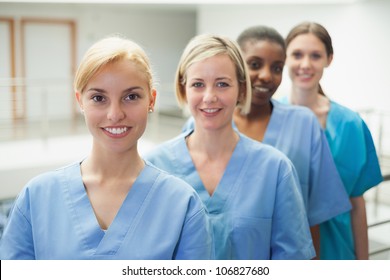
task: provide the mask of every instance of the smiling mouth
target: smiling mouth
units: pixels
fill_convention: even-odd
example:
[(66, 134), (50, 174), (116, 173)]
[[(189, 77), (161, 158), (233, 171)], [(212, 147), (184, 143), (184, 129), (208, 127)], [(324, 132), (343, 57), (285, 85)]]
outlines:
[(106, 131), (111, 134), (115, 135), (119, 135), (124, 133), (128, 131), (128, 127), (118, 127), (116, 128), (102, 128)]
[(200, 110), (206, 113), (211, 113), (209, 114), (214, 113), (215, 113), (221, 109), (202, 109)]
[(269, 88), (257, 86), (256, 86), (252, 88), (253, 90), (253, 91), (261, 93), (268, 93), (273, 91)]
[(308, 74), (298, 74), (297, 76), (301, 78), (306, 79), (310, 78), (314, 75)]

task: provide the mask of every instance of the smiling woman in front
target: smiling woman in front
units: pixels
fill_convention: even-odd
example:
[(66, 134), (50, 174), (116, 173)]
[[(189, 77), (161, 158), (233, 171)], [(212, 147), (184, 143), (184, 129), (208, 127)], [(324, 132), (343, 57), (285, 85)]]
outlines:
[(93, 138), (91, 152), (85, 159), (54, 171), (43, 174), (31, 180), (19, 195), (11, 213), (9, 222), (0, 245), (0, 259), (208, 259), (213, 257), (212, 242), (206, 214), (201, 202), (195, 191), (185, 182), (154, 167), (140, 157), (137, 147), (138, 140), (143, 134), (147, 123), (148, 113), (153, 112), (156, 94), (152, 84), (152, 77), (149, 61), (144, 51), (134, 42), (116, 37), (110, 37), (97, 42), (88, 50), (80, 64), (75, 79), (76, 98), (85, 118), (86, 124)]

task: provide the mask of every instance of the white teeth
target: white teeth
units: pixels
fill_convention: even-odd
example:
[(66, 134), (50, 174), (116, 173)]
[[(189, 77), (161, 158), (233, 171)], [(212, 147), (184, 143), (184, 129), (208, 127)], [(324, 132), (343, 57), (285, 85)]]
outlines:
[(300, 77), (306, 78), (310, 78), (312, 76), (309, 74), (299, 74)]
[(204, 112), (209, 113), (214, 113), (218, 111), (218, 109), (203, 109)]
[(119, 135), (117, 134), (121, 134), (127, 131), (128, 130), (127, 127), (122, 127), (124, 128), (103, 128), (107, 131), (112, 134)]
[(264, 93), (266, 93), (270, 91), (270, 89), (262, 87), (254, 87), (254, 90)]

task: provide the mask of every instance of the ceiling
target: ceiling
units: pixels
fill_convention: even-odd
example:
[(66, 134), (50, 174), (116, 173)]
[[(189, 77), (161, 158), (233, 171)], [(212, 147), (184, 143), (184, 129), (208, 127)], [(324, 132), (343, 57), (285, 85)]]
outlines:
[(370, 1), (368, 0), (239, 0), (241, 1), (233, 0), (180, 0), (182, 1), (174, 0), (15, 0), (9, 1), (0, 0), (0, 2), (4, 2), (13, 3), (17, 2), (22, 3), (95, 3), (118, 4), (348, 4), (352, 3)]

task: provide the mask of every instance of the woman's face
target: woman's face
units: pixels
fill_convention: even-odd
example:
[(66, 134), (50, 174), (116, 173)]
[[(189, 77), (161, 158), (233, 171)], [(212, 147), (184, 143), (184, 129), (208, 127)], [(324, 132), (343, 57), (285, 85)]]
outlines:
[(283, 69), (286, 56), (282, 46), (277, 43), (266, 40), (260, 40), (262, 41), (249, 42), (245, 43), (243, 50), (244, 58), (248, 66), (252, 88), (252, 105), (264, 105), (269, 103), (269, 101), (279, 86), (282, 80)]
[(154, 106), (155, 92), (151, 95), (146, 77), (135, 64), (127, 61), (118, 61), (105, 66), (91, 78), (82, 94), (76, 92), (76, 97), (84, 113), (87, 126), (94, 139), (94, 144), (103, 149), (107, 149), (113, 152), (122, 152), (137, 147), (137, 142), (144, 132), (147, 121), (149, 108)]
[(199, 125), (205, 129), (218, 129), (227, 125), (231, 125), (233, 113), (239, 97), (240, 86), (237, 78), (236, 69), (234, 64), (228, 55), (221, 54), (202, 60), (191, 65), (186, 72), (186, 81), (185, 89), (187, 102), (192, 115), (195, 119), (196, 125)]
[(317, 88), (322, 77), (323, 73), (325, 67), (329, 66), (333, 56), (328, 56), (325, 46), (321, 40), (313, 34), (308, 33), (299, 35), (293, 39), (287, 47), (287, 56), (286, 63), (291, 80), (294, 87), (300, 88), (303, 90), (311, 90)]

